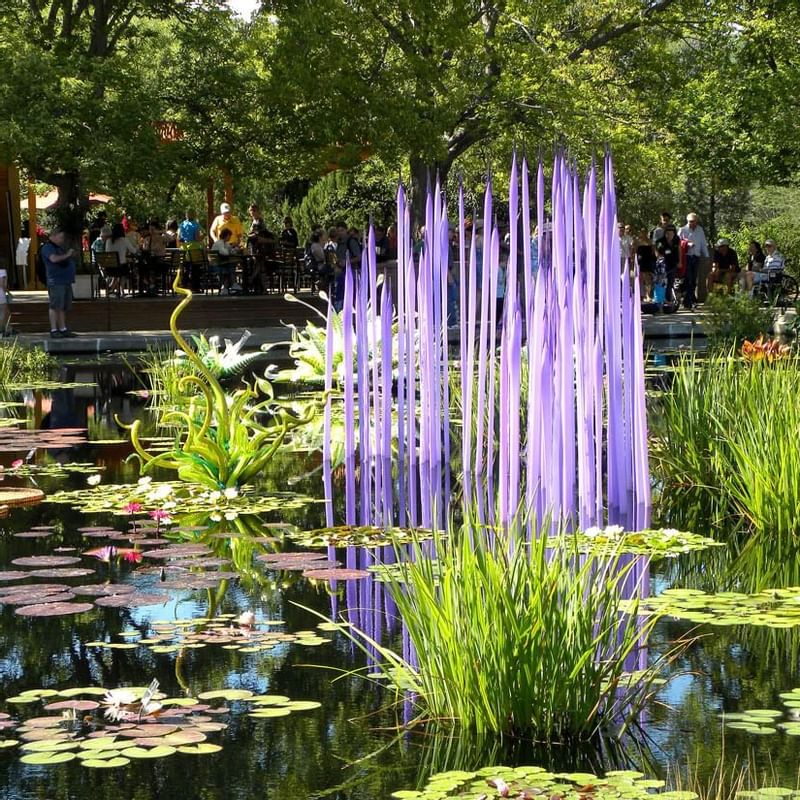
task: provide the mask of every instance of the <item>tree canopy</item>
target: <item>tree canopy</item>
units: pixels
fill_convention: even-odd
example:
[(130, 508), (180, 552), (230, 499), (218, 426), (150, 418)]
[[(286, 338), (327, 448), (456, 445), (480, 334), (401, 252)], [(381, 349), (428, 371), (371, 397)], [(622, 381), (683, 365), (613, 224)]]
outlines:
[(441, 0), (267, 0), (251, 22), (210, 0), (7, 0), (0, 9), (4, 36), (0, 44), (0, 157), (20, 164), (30, 175), (59, 187), (62, 210), (78, 224), (89, 188), (109, 191), (123, 203), (171, 206), (183, 198), (187, 182), (197, 187), (226, 170), (255, 196), (282, 200), (281, 185), (304, 189), (325, 174), (373, 159), (376, 169), (422, 184), (429, 169), (445, 176), (454, 169), (479, 177), (491, 161), (503, 164), (515, 142), (533, 152), (560, 142), (582, 161), (610, 146), (615, 151), (622, 208), (650, 215), (677, 192), (713, 219), (716, 207), (754, 184), (789, 180), (800, 168), (797, 103), (800, 74), (796, 60), (800, 10), (794, 0)]

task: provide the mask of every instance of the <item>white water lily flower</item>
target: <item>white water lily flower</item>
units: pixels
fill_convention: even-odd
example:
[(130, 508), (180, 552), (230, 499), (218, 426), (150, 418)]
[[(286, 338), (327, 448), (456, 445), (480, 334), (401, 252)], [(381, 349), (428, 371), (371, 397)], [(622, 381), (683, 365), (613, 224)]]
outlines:
[(173, 494), (173, 488), (171, 484), (163, 484), (158, 486), (153, 493), (156, 499), (160, 500), (168, 497)]
[(215, 503), (222, 497), (222, 493), (218, 490), (214, 490), (209, 493), (208, 497), (209, 501)]
[(224, 490), (224, 495), (226, 499), (231, 500), (235, 499), (239, 494), (238, 488), (233, 487), (229, 487)]
[(224, 518), (229, 521), (236, 519), (238, 516), (238, 512), (236, 511), (228, 511), (224, 514)]
[(174, 501), (168, 501), (163, 503), (162, 508), (162, 509), (167, 510), (175, 508), (178, 504)]
[(222, 516), (218, 513), (215, 512), (210, 515), (210, 519), (215, 522), (221, 522), (222, 520)]
[(152, 477), (148, 476), (142, 476), (138, 481), (138, 485), (143, 486), (148, 486), (152, 481)]
[(584, 536), (590, 538), (594, 538), (598, 536), (601, 532), (598, 526), (592, 526), (583, 531)]
[(92, 486), (98, 485), (102, 479), (100, 474), (92, 474), (87, 479), (87, 483)]
[(605, 527), (604, 534), (611, 537), (618, 537), (624, 533), (624, 527), (617, 525), (610, 525)]

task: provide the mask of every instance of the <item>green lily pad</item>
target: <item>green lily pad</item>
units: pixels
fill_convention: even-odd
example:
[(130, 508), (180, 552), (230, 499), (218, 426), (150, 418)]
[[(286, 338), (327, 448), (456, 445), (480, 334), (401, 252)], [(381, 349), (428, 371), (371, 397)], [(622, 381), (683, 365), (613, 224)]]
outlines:
[(122, 756), (129, 758), (140, 759), (154, 759), (163, 758), (172, 755), (177, 752), (177, 748), (167, 745), (149, 748), (137, 747), (128, 748), (121, 751)]
[(177, 747), (177, 751), (181, 753), (195, 755), (202, 755), (215, 753), (221, 751), (222, 746), (206, 742), (196, 744)]
[(303, 711), (316, 709), (321, 707), (321, 703), (317, 701), (305, 700), (297, 700), (295, 701), (291, 701), (284, 706), (293, 712), (298, 711)]
[(262, 719), (287, 716), (291, 713), (291, 709), (284, 706), (277, 707), (270, 707), (264, 708), (254, 711), (248, 713), (248, 716), (255, 719)]
[(63, 697), (68, 698), (85, 695), (92, 696), (105, 696), (107, 690), (102, 687), (80, 687), (78, 688), (72, 688), (59, 691), (58, 694)]
[(98, 751), (110, 749), (118, 748), (120, 744), (117, 740), (115, 736), (104, 736), (91, 739), (86, 739), (80, 742), (80, 746), (82, 750)]
[(22, 749), (27, 752), (58, 752), (72, 750), (78, 748), (78, 743), (74, 741), (64, 741), (51, 739), (29, 742), (23, 745)]
[(244, 700), (250, 699), (255, 695), (252, 691), (244, 689), (226, 689), (224, 690), (217, 690), (209, 691), (198, 694), (198, 699), (203, 700), (222, 699), (227, 701)]
[(89, 768), (107, 769), (123, 767), (130, 764), (130, 759), (122, 756), (117, 756), (107, 759), (86, 759), (81, 761), (82, 766)]
[(250, 698), (249, 700), (252, 704), (260, 706), (263, 705), (284, 705), (292, 701), (288, 696), (278, 695), (257, 695)]
[(40, 753), (34, 752), (22, 756), (19, 760), (23, 763), (35, 765), (52, 765), (66, 763), (75, 759), (77, 755), (73, 752), (44, 752)]

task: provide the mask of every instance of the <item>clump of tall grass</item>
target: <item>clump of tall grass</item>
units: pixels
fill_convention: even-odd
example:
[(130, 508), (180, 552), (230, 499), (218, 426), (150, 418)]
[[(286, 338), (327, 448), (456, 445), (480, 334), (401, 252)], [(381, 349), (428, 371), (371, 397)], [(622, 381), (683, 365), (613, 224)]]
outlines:
[(730, 353), (702, 359), (687, 355), (675, 366), (670, 389), (652, 399), (650, 427), (652, 437), (650, 451), (651, 464), (656, 478), (662, 485), (661, 496), (666, 508), (680, 500), (687, 491), (717, 507), (719, 513), (733, 515), (744, 521), (756, 532), (769, 531), (777, 536), (800, 536), (800, 405), (800, 365), (796, 359), (784, 359), (771, 363), (765, 361), (745, 362)]
[(56, 364), (55, 359), (42, 349), (35, 347), (26, 347), (14, 341), (0, 343), (0, 387), (12, 383), (29, 383), (47, 380)]
[[(527, 734), (547, 739), (589, 738), (606, 724), (626, 726), (651, 696), (667, 655), (640, 671), (636, 668), (657, 618), (638, 618), (637, 561), (617, 555), (609, 557), (580, 556), (575, 545), (548, 549), (546, 536), (528, 542), (525, 524), (515, 523), (507, 533), (489, 529), (469, 520), (459, 528), (452, 524), (449, 536), (435, 535), (436, 561), (427, 556), (431, 544), (416, 543), (397, 571), (388, 576), (387, 589), (398, 609), (415, 654), (405, 657), (357, 632), (352, 635), (369, 652), (378, 653), (378, 673), (399, 691), (410, 691), (420, 719), (458, 724), (476, 733)], [(624, 597), (632, 599), (628, 614), (623, 614)]]

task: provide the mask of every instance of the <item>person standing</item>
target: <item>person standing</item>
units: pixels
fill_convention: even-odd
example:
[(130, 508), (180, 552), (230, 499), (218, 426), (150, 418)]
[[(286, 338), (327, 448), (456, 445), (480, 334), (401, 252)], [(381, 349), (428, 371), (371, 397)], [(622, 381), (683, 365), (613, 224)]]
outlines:
[(240, 219), (232, 213), (231, 205), (225, 202), (220, 205), (220, 214), (213, 221), (208, 232), (213, 243), (221, 237), (222, 230), (226, 229), (230, 231), (231, 235), (228, 242), (231, 246), (238, 247), (241, 243), (244, 236), (243, 226)]
[(191, 209), (187, 209), (185, 213), (185, 217), (178, 227), (177, 243), (185, 249), (198, 249), (202, 248), (201, 230), (199, 221), (197, 220), (195, 211)]
[(66, 314), (72, 307), (72, 285), (75, 279), (76, 270), (75, 253), (74, 249), (65, 250), (65, 233), (55, 229), (50, 235), (48, 242), (43, 247), (41, 253), (46, 269), (49, 304), (50, 338), (73, 338), (77, 335), (68, 329), (66, 322)]
[(686, 274), (684, 280), (684, 307), (689, 310), (697, 303), (696, 291), (701, 259), (710, 257), (706, 237), (703, 229), (698, 223), (698, 215), (692, 212), (687, 215), (686, 224), (679, 231), (679, 237), (686, 249)]
[(652, 231), (650, 235), (651, 240), (654, 246), (658, 240), (664, 237), (665, 229), (672, 224), (672, 219), (671, 214), (667, 211), (662, 211), (660, 215), (660, 223)]
[(656, 266), (656, 252), (647, 230), (641, 229), (638, 237), (635, 241), (635, 256), (639, 274), (640, 294), (641, 301), (649, 300), (652, 295), (655, 268)]
[(8, 279), (8, 275), (4, 265), (0, 263), (0, 337), (11, 335), (9, 327), (10, 316), (9, 305), (9, 296), (7, 292), (8, 287), (7, 283)]
[(634, 246), (634, 240), (632, 234), (632, 227), (623, 223), (619, 223), (618, 228), (620, 255), (620, 266), (623, 273), (630, 271)]

